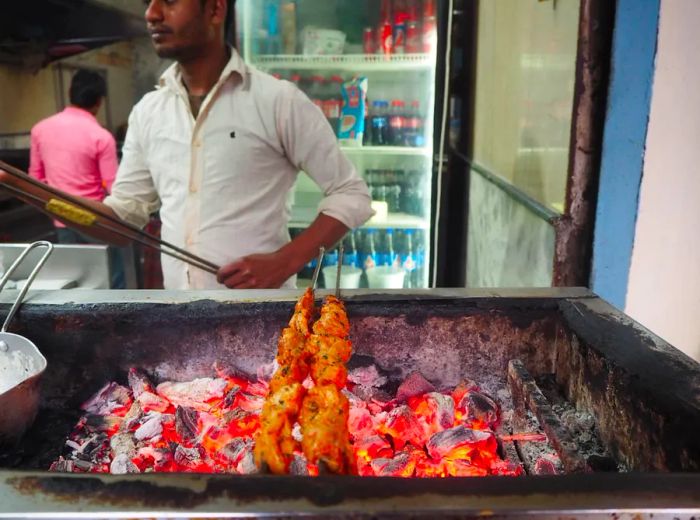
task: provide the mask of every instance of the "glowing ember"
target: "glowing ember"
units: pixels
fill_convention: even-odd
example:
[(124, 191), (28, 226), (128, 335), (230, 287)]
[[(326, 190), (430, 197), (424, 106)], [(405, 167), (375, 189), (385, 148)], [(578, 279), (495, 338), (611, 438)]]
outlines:
[[(113, 383), (107, 385), (81, 407), (86, 413), (67, 440), (65, 454), (52, 464), (51, 470), (66, 472), (109, 472), (116, 474), (147, 472), (195, 472), (249, 474), (257, 472), (253, 457), (254, 437), (260, 425), (259, 416), (269, 387), (265, 381), (252, 381), (217, 370), (217, 377), (196, 379), (190, 382), (165, 382), (155, 387), (143, 372), (132, 368), (128, 375), (129, 388)], [(396, 397), (362, 399), (353, 391), (357, 388), (360, 394), (369, 387), (368, 380), (382, 379), (377, 374), (367, 370), (351, 378), (344, 392), (350, 404), (348, 427), (357, 464), (358, 474), (364, 476), (423, 477), (518, 475), (523, 473), (521, 465), (501, 459), (495, 432), (500, 420), (500, 411), (496, 401), (481, 392), (476, 384), (466, 381), (450, 392), (439, 392), (418, 373), (411, 374), (399, 388)], [(319, 467), (308, 464), (300, 451), (295, 457), (290, 470), (293, 475), (318, 475)], [(291, 434), (298, 442), (301, 438), (300, 427), (296, 424)], [(258, 376), (268, 377), (272, 370), (261, 370)], [(550, 468), (542, 467), (542, 474)]]

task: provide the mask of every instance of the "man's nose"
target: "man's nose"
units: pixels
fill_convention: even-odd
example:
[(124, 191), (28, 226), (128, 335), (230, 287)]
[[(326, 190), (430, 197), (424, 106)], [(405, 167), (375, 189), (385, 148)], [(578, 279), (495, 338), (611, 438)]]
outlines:
[(162, 21), (163, 17), (160, 0), (150, 0), (147, 6), (145, 13), (145, 20), (149, 23), (156, 23)]

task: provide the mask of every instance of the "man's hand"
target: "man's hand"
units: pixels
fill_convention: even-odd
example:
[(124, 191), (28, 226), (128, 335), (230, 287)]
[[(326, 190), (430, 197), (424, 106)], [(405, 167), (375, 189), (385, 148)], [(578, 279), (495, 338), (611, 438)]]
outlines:
[(291, 269), (289, 258), (281, 251), (268, 254), (258, 254), (245, 257), (222, 267), (217, 274), (217, 281), (232, 289), (278, 288), (297, 271)]

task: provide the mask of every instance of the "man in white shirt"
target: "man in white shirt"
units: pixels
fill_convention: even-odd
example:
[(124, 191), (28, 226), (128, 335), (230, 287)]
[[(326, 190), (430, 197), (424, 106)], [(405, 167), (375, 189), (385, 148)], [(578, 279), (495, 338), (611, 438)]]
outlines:
[[(143, 226), (152, 212), (160, 209), (163, 239), (221, 266), (217, 277), (166, 256), (162, 257), (165, 287), (171, 289), (204, 289), (225, 286), (232, 288), (271, 288), (294, 285), (294, 276), (317, 253), (320, 246), (332, 246), (350, 229), (361, 226), (372, 214), (367, 186), (339, 149), (334, 134), (320, 110), (291, 83), (278, 80), (245, 64), (235, 50), (227, 46), (223, 37), (234, 6), (225, 0), (153, 0), (147, 2), (146, 19), (157, 55), (177, 61), (162, 75), (158, 89), (146, 95), (133, 109), (123, 152), (123, 157), (111, 195), (103, 203), (89, 203), (130, 223)], [(326, 194), (315, 221), (291, 242), (286, 225), (289, 219), (288, 196), (299, 170), (307, 172)], [(89, 228), (80, 230), (116, 244), (124, 240), (107, 231)], [(20, 183), (0, 172), (0, 182)]]

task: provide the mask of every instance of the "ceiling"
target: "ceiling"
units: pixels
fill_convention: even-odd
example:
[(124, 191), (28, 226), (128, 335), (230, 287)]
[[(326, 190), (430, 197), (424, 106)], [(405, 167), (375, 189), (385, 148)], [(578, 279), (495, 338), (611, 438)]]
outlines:
[(0, 62), (30, 67), (39, 67), (44, 66), (55, 60), (119, 41), (146, 35), (145, 23), (141, 17), (109, 5), (103, 0), (24, 0), (3, 3), (0, 19)]

